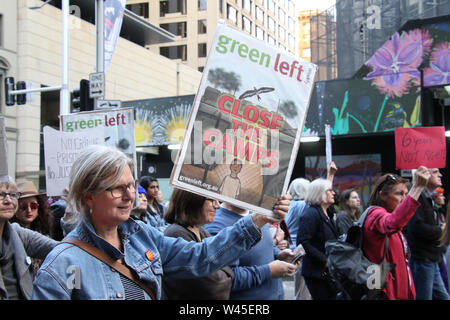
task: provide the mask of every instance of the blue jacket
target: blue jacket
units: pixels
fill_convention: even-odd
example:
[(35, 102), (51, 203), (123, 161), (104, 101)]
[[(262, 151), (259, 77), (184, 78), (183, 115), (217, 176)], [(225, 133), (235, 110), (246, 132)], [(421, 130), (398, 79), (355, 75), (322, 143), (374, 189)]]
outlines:
[[(115, 259), (124, 258), (126, 265), (133, 269), (144, 283), (155, 291), (158, 300), (161, 296), (161, 278), (163, 274), (168, 277), (175, 276), (179, 278), (201, 277), (216, 271), (222, 267), (229, 264), (253, 246), (261, 239), (261, 231), (252, 221), (250, 217), (240, 221), (231, 227), (226, 229), (215, 237), (210, 237), (199, 243), (186, 241), (181, 238), (166, 237), (154, 228), (146, 225), (140, 221), (130, 219), (119, 225), (125, 255), (107, 242), (95, 234), (93, 227), (90, 223), (83, 221), (67, 236), (85, 241), (102, 250)], [(98, 300), (115, 299), (120, 300), (125, 298), (124, 289), (121, 282), (119, 274), (108, 266), (72, 244), (62, 243), (50, 252), (40, 269), (33, 285), (32, 299), (91, 299)], [(145, 299), (151, 299), (145, 292)]]
[(292, 200), (290, 203), (289, 209), (287, 214), (286, 215), (285, 219), (289, 232), (291, 236), (292, 243), (291, 247), (292, 251), (298, 245), (297, 240), (297, 236), (299, 225), (299, 220), (300, 216), (304, 210), (308, 206), (304, 200)]
[[(267, 223), (262, 229), (262, 240), (249, 251), (230, 264), (234, 274), (234, 278), (230, 296), (230, 300), (280, 300), (284, 298), (284, 294), (281, 279), (275, 279), (271, 277), (270, 269), (268, 265), (280, 251), (274, 244)], [(216, 211), (216, 215), (213, 222), (204, 226), (207, 231), (212, 235), (216, 234), (221, 230), (237, 222), (247, 218), (251, 215), (243, 216), (222, 207)]]

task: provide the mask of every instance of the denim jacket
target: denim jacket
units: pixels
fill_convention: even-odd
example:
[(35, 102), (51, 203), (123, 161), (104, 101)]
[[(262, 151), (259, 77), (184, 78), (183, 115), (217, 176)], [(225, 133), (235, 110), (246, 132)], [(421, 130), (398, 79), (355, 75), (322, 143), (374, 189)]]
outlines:
[[(161, 296), (161, 276), (183, 278), (202, 277), (218, 270), (224, 266), (229, 264), (256, 244), (261, 238), (261, 231), (253, 222), (250, 217), (242, 219), (230, 228), (225, 229), (215, 237), (210, 237), (199, 243), (187, 241), (181, 238), (166, 237), (156, 229), (140, 221), (136, 221), (131, 218), (118, 226), (124, 249), (124, 254), (94, 233), (93, 225), (83, 220), (68, 236), (85, 241), (104, 251), (115, 259), (124, 258), (126, 265), (134, 270), (142, 281), (146, 283), (156, 294), (158, 300)], [(84, 299), (105, 300), (111, 299), (122, 300), (126, 298), (119, 274), (108, 266), (72, 244), (60, 243), (46, 258), (39, 271), (33, 284), (32, 299)], [(144, 292), (145, 299), (151, 298)]]

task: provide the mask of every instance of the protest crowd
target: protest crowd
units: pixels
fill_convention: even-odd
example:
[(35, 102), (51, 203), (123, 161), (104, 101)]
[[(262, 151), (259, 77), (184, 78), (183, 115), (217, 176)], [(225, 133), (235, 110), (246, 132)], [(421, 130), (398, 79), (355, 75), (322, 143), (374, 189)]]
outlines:
[(357, 190), (351, 189), (338, 193), (332, 182), (338, 169), (333, 161), (329, 164), (326, 177), (320, 177), (312, 181), (302, 178), (293, 179), (286, 195), (281, 196), (275, 204), (271, 216), (243, 209), (231, 202), (223, 202), (175, 188), (167, 206), (160, 203), (162, 199), (157, 178), (148, 176), (133, 178), (134, 162), (119, 150), (103, 146), (90, 146), (83, 151), (72, 165), (66, 196), (48, 197), (30, 181), (15, 182), (11, 177), (0, 183), (0, 231), (1, 245), (0, 268), (0, 297), (7, 300), (50, 299), (86, 299), (249, 300), (284, 300), (283, 279), (294, 278), (296, 300), (347, 300), (356, 297), (347, 291), (348, 286), (334, 276), (327, 248), (331, 241), (345, 241), (358, 221), (363, 217), (361, 249), (371, 263), (387, 267), (382, 269), (381, 287), (369, 299), (448, 300), (449, 294), (446, 254), (450, 238), (447, 221), (449, 216), (439, 169), (419, 166), (411, 181), (391, 173), (380, 175), (373, 188), (367, 208), (362, 208)]

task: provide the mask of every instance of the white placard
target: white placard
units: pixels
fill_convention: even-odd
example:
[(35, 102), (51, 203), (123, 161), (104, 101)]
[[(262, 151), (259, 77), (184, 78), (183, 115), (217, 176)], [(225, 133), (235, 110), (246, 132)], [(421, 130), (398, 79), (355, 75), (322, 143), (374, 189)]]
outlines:
[(65, 132), (56, 130), (48, 126), (43, 127), (44, 139), (45, 168), (46, 174), (46, 191), (48, 196), (58, 196), (64, 194), (64, 188), (68, 187), (69, 183), (69, 175), (72, 164), (80, 152), (90, 145), (104, 145), (103, 128), (99, 127), (95, 127), (81, 132)]
[(326, 145), (326, 158), (327, 168), (329, 167), (332, 160), (332, 149), (331, 138), (330, 125), (325, 125), (325, 129)]

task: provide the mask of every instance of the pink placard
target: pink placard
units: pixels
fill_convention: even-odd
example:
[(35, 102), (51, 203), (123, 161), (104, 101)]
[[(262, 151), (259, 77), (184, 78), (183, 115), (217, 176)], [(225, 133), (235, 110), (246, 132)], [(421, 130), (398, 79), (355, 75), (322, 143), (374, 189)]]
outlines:
[(422, 165), (429, 168), (444, 168), (446, 164), (446, 151), (445, 128), (441, 126), (439, 127), (428, 127), (406, 128), (396, 128), (395, 131), (396, 168), (397, 169), (416, 169)]

